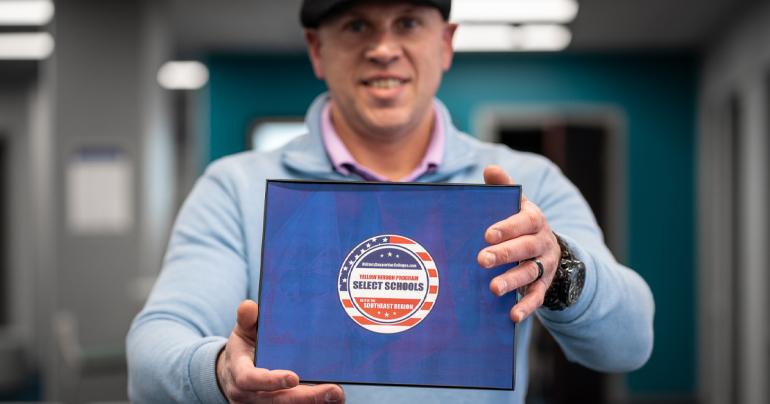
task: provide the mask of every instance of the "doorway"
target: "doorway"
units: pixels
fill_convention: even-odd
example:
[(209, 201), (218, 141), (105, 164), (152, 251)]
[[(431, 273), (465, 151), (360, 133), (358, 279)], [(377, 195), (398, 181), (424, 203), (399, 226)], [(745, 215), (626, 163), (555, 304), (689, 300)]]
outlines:
[[(625, 194), (625, 146), (622, 114), (610, 107), (495, 107), (484, 110), (479, 116), (477, 132), (482, 139), (504, 144), (516, 150), (540, 154), (552, 160), (580, 190), (592, 209), (612, 251), (621, 262), (625, 257)], [(527, 402), (558, 403), (586, 402), (599, 403), (619, 401), (625, 394), (620, 377), (594, 371), (568, 361), (555, 341), (539, 322), (534, 322), (529, 354), (530, 378)]]

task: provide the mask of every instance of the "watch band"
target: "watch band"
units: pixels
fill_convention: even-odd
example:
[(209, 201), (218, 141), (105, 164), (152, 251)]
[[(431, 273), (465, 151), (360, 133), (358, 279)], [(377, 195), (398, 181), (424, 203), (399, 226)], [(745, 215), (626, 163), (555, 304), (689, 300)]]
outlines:
[(561, 255), (557, 269), (551, 284), (548, 289), (545, 295), (543, 306), (551, 310), (560, 311), (565, 309), (575, 303), (578, 299), (585, 283), (585, 266), (583, 262), (577, 259), (573, 253), (563, 240), (555, 233), (554, 233), (561, 250)]

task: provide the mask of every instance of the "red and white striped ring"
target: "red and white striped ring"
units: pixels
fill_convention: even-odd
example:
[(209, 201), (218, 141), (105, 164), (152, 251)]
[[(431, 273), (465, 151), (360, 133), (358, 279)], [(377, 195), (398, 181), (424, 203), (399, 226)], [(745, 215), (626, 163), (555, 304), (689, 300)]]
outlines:
[(365, 329), (379, 333), (396, 333), (409, 330), (425, 319), (435, 305), (439, 289), (439, 274), (433, 258), (424, 247), (412, 239), (399, 235), (384, 234), (376, 236), (363, 241), (350, 251), (341, 265), (338, 280), (338, 290), (342, 307), (351, 319)]

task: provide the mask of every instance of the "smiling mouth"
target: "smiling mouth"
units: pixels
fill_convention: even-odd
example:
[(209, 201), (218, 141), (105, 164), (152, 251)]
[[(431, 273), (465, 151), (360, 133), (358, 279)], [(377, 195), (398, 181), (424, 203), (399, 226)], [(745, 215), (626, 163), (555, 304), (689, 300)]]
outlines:
[(365, 86), (380, 89), (390, 89), (398, 87), (408, 82), (409, 80), (394, 78), (377, 78), (379, 79), (362, 80), (362, 82)]

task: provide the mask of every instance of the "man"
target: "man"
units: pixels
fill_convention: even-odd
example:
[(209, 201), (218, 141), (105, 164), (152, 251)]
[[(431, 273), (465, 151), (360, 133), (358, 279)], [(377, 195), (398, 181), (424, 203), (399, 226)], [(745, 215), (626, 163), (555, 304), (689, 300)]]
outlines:
[[(136, 317), (128, 337), (131, 399), (138, 401), (225, 402), (338, 402), (347, 399), (353, 402), (524, 402), (527, 382), (527, 347), (534, 312), (562, 347), (568, 358), (600, 371), (628, 371), (642, 366), (652, 350), (653, 301), (648, 287), (636, 273), (618, 264), (606, 247), (591, 212), (578, 192), (551, 163), (540, 157), (480, 142), (456, 131), (446, 110), (434, 97), (443, 74), (452, 64), (452, 40), (456, 26), (447, 22), (451, 1), (337, 1), (305, 0), (301, 16), (314, 73), (327, 83), (329, 92), (318, 97), (306, 115), (310, 133), (277, 151), (263, 154), (247, 152), (215, 162), (200, 179), (179, 214), (162, 273), (144, 310)], [(396, 181), (513, 183), (506, 172), (513, 173), (529, 197), (524, 198), (521, 211), (492, 225), (483, 236), (490, 245), (477, 254), (482, 268), (522, 261), (490, 282), (489, 288), (496, 296), (521, 290), (525, 295), (510, 311), (511, 320), (519, 323), (517, 344), (515, 392), (358, 386), (299, 385), (299, 376), (289, 370), (255, 369), (253, 360), (257, 307), (253, 300), (258, 294), (263, 198), (266, 178), (299, 178), (337, 180), (391, 180)]]

